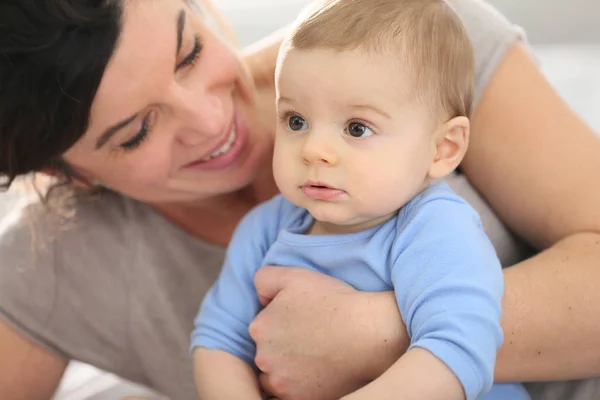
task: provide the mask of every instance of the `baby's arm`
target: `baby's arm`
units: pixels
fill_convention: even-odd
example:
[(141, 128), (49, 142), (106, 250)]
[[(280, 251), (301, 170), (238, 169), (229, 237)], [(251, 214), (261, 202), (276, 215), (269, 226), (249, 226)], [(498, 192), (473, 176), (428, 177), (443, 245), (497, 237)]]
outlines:
[(428, 351), (421, 348), (413, 348), (404, 355), (382, 375), (374, 381), (357, 391), (344, 397), (343, 400), (383, 400), (387, 399), (418, 400), (462, 400), (466, 398), (461, 384), (454, 373), (438, 358)]
[[(258, 301), (253, 285), (253, 272), (259, 268), (244, 263), (238, 255), (239, 241), (232, 241), (225, 264), (218, 280), (206, 295), (195, 321), (195, 328), (192, 334), (192, 343), (194, 363), (194, 379), (201, 400), (238, 399), (242, 400), (261, 399), (256, 374), (252, 367), (254, 352), (254, 344), (248, 334), (248, 325), (259, 310)], [(260, 261), (252, 257), (248, 261), (260, 265)], [(253, 241), (249, 238), (244, 238), (248, 244)]]
[(485, 393), (491, 388), (497, 350), (503, 341), (500, 325), (503, 284), (501, 268), (493, 247), (484, 233), (479, 218), (470, 206), (450, 192), (436, 189), (433, 195), (400, 215), (405, 221), (400, 220), (406, 239), (399, 239), (393, 254), (400, 254), (390, 270), (400, 310), (411, 338), (410, 350), (378, 379), (348, 397), (348, 399), (381, 399), (392, 398), (432, 400), (437, 399), (473, 399)]
[(202, 303), (191, 338), (191, 344), (194, 355), (194, 377), (201, 400), (222, 399), (261, 399), (258, 382), (254, 368), (255, 345), (248, 332), (248, 327), (260, 309), (260, 304), (254, 285), (254, 275), (261, 265), (267, 251), (276, 238), (279, 224), (278, 212), (279, 208), (278, 197), (251, 211), (239, 224), (228, 248), (225, 262), (219, 278), (208, 292)]
[(244, 400), (262, 400), (258, 383), (255, 372), (251, 366), (239, 358), (224, 351), (204, 348), (197, 348), (194, 352), (194, 376), (200, 399), (205, 400), (219, 399)]

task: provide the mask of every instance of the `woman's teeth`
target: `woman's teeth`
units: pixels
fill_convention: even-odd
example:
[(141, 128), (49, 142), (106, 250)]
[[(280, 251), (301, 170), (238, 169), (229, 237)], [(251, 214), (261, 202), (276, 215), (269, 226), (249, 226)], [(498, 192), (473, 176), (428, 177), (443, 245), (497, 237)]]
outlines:
[(236, 137), (235, 127), (233, 127), (227, 140), (221, 147), (207, 157), (204, 158), (200, 161), (205, 162), (210, 161), (210, 160), (219, 156), (227, 152), (231, 147)]

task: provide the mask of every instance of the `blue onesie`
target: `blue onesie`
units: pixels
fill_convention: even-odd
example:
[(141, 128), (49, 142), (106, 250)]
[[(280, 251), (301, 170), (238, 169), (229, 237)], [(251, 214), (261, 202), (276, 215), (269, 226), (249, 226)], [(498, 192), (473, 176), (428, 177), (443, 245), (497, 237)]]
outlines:
[(358, 233), (338, 235), (304, 235), (314, 221), (307, 211), (292, 204), (280, 195), (254, 209), (242, 220), (233, 236), (220, 277), (204, 299), (192, 335), (192, 348), (203, 347), (226, 351), (254, 366), (255, 346), (248, 333), (248, 326), (261, 308), (253, 282), (256, 271), (263, 265), (301, 266), (341, 279), (360, 291), (395, 291), (399, 309), (411, 339), (410, 347), (422, 347), (442, 360), (459, 378), (468, 399), (521, 400), (530, 398), (520, 384), (493, 384), (493, 373), (497, 351), (503, 340), (500, 326), (503, 279), (501, 268), (494, 249), (484, 232), (478, 214), (445, 184), (441, 183), (431, 186), (416, 196), (400, 210), (395, 217), (375, 227)]

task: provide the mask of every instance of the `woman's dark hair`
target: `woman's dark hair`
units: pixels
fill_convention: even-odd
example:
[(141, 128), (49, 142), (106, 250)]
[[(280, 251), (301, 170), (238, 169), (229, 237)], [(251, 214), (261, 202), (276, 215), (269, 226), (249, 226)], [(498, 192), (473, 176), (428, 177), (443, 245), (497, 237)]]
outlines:
[(87, 131), (91, 106), (105, 69), (116, 47), (121, 28), (121, 0), (1, 0), (0, 5), (0, 179), (1, 186), (8, 187), (16, 177), (47, 168), (53, 168), (69, 179), (73, 177), (72, 170), (60, 157)]

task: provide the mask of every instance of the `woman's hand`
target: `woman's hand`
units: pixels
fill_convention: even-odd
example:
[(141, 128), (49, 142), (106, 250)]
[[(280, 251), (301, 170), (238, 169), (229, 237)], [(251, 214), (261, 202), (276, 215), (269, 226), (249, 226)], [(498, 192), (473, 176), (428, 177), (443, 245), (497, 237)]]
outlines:
[(256, 363), (262, 372), (259, 378), (263, 390), (280, 398), (288, 400), (313, 400), (338, 398), (359, 388), (381, 374), (401, 356), (407, 347), (408, 339), (398, 310), (393, 292), (369, 293), (357, 291), (337, 279), (306, 269), (286, 267), (262, 267), (256, 275), (255, 284), (261, 301), (266, 307), (256, 318), (250, 326), (250, 333), (257, 346)]

